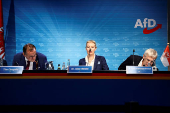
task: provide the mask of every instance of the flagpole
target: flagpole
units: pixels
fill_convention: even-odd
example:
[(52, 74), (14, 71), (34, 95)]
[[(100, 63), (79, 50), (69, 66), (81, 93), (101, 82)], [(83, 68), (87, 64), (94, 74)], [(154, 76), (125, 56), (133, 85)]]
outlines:
[[(167, 34), (168, 38), (167, 36), (167, 41), (168, 43), (167, 42), (169, 48), (170, 38), (170, 21), (169, 23), (170, 15), (170, 1), (168, 0), (167, 3), (167, 30), (168, 30)], [(170, 66), (168, 66), (168, 71), (170, 71)]]
[[(168, 66), (168, 71), (170, 71), (170, 66)], [(169, 43), (167, 43), (168, 48), (169, 47)]]

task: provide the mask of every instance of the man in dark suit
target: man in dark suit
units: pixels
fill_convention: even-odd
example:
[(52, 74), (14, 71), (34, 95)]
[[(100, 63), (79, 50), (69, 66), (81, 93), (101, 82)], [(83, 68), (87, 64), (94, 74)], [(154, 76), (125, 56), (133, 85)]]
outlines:
[[(156, 68), (155, 61), (157, 57), (157, 51), (153, 49), (147, 49), (143, 55), (143, 58), (142, 56), (134, 55), (134, 66), (153, 66), (151, 67)], [(121, 64), (118, 68), (118, 70), (126, 70), (126, 66), (133, 66), (133, 55), (130, 56), (122, 63)], [(157, 69), (158, 71), (158, 68)]]
[[(93, 70), (109, 70), (109, 68), (104, 57), (102, 56), (95, 55), (94, 68)], [(85, 58), (83, 58), (79, 60), (79, 65), (86, 65), (86, 61)]]
[(32, 44), (28, 44), (30, 43), (26, 44), (23, 48), (23, 52), (18, 53), (15, 55), (14, 56), (12, 65), (15, 66), (24, 66), (24, 69), (27, 70), (45, 70), (45, 64), (47, 61), (47, 60), (46, 56), (41, 53), (37, 52), (36, 51), (36, 47)]

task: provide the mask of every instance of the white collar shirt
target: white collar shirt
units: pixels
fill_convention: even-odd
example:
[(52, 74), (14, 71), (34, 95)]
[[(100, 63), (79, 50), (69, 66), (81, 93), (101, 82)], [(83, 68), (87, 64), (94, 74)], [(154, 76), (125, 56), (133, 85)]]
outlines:
[(95, 59), (95, 55), (94, 53), (94, 58), (89, 65), (88, 61), (88, 57), (86, 56), (85, 58), (86, 66), (92, 66), (92, 71), (94, 68), (94, 63)]
[(139, 66), (144, 66), (142, 64), (143, 60), (143, 58), (138, 65)]
[[(29, 70), (33, 70), (33, 62), (30, 61), (30, 63)], [(28, 60), (25, 56), (26, 65), (27, 67), (27, 62)]]

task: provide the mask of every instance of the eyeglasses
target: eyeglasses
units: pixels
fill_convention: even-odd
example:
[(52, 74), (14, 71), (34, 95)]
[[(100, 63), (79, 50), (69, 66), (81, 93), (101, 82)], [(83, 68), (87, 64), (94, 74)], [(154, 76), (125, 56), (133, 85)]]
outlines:
[(34, 56), (30, 56), (28, 57), (29, 59), (32, 58), (36, 57), (37, 55), (36, 53)]
[(152, 60), (147, 59), (148, 62), (153, 63), (155, 62), (155, 60), (151, 61)]

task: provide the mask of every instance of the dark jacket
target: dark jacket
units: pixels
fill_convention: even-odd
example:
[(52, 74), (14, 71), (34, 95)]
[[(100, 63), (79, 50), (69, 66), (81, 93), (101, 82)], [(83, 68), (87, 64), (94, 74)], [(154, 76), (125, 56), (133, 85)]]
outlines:
[[(38, 67), (38, 71), (39, 70), (45, 70), (45, 64), (47, 61), (47, 60), (46, 56), (41, 53), (37, 52), (35, 53), (37, 53), (36, 60), (35, 59), (36, 62), (34, 62), (33, 63), (33, 70), (37, 69), (35, 68)], [(12, 65), (15, 66), (24, 66), (24, 70), (26, 68), (26, 64), (25, 57), (24, 57), (22, 52), (21, 52), (19, 53), (18, 53), (15, 55), (14, 56)], [(36, 63), (38, 60), (38, 66), (36, 64)]]
[[(133, 55), (130, 56), (122, 63), (121, 64), (118, 68), (118, 70), (126, 70), (126, 66), (133, 66)], [(138, 65), (143, 58), (143, 57), (136, 55), (134, 55), (134, 66), (138, 66)], [(155, 64), (154, 64), (151, 66), (155, 66)], [(157, 69), (158, 71), (158, 68)]]
[[(95, 55), (94, 69), (92, 70), (109, 70), (109, 68), (104, 57), (103, 56), (99, 56)], [(83, 58), (79, 60), (79, 65), (86, 65), (85, 58)]]

